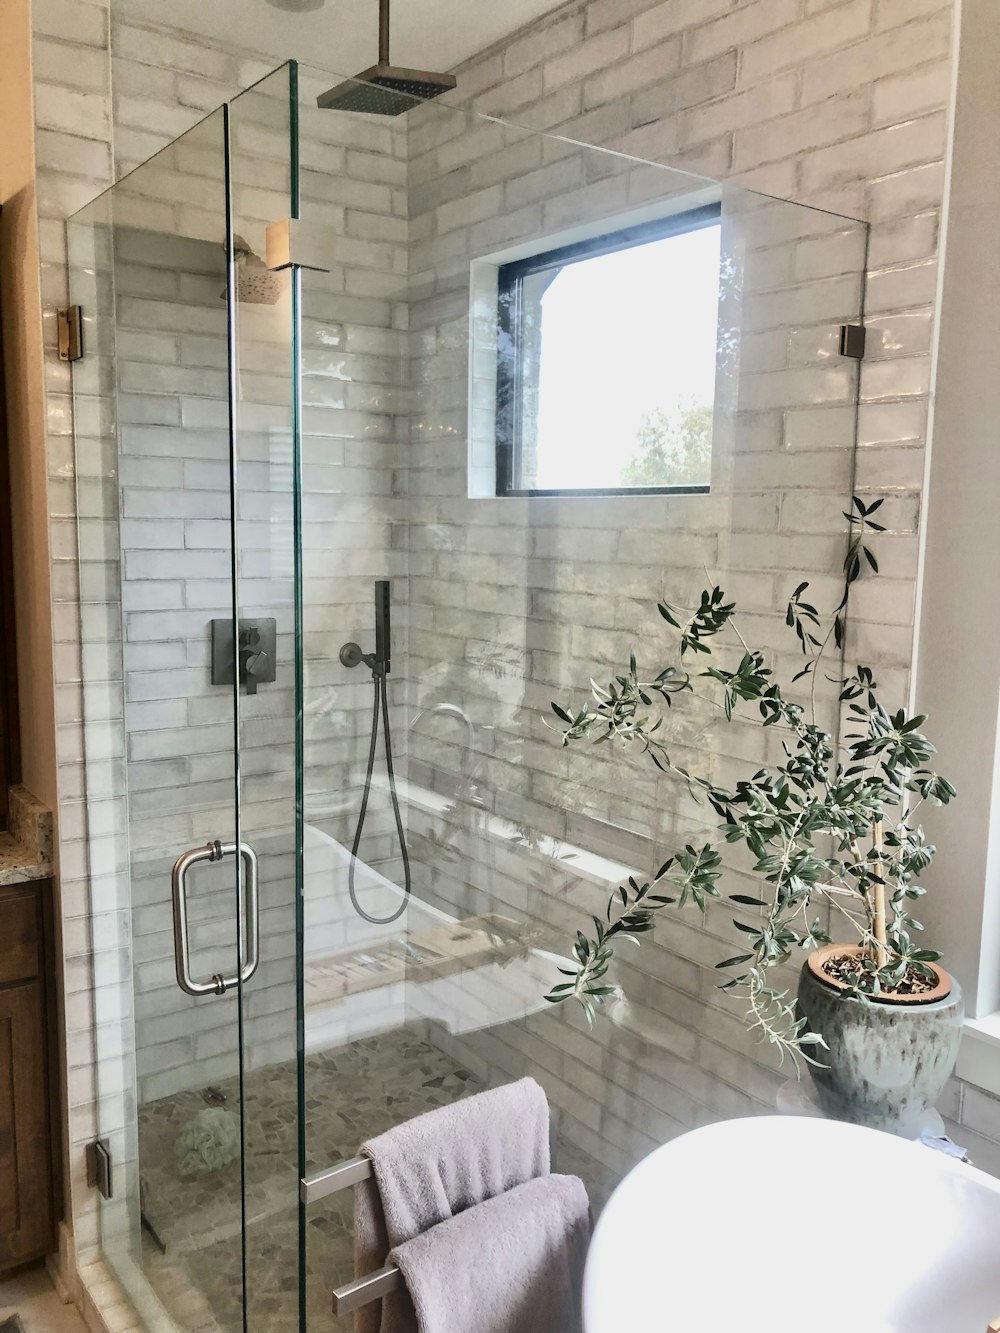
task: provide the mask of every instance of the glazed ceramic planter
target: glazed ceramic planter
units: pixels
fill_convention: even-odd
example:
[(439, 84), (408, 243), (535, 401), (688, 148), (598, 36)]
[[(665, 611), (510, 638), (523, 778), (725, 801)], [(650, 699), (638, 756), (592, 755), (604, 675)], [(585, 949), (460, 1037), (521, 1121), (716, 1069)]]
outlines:
[(809, 1067), (821, 1104), (829, 1116), (908, 1137), (917, 1137), (922, 1132), (927, 1111), (937, 1102), (957, 1061), (965, 1008), (960, 985), (939, 968), (939, 986), (924, 996), (874, 1000), (867, 1004), (848, 998), (842, 985), (828, 978), (821, 968), (825, 958), (854, 951), (843, 945), (830, 945), (810, 955), (801, 972), (797, 1007), (811, 1030), (822, 1035), (829, 1048), (814, 1051), (825, 1067)]

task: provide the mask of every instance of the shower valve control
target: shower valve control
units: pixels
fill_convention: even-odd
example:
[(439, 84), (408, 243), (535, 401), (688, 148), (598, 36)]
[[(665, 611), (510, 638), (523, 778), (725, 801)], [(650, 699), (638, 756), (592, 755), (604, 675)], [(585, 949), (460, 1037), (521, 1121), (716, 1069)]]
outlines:
[(234, 652), (232, 619), (224, 618), (211, 621), (212, 641), (212, 684), (232, 685), (237, 668), (240, 684), (245, 685), (247, 694), (256, 694), (258, 685), (276, 681), (276, 621), (272, 618), (240, 618), (238, 628), (238, 644)]

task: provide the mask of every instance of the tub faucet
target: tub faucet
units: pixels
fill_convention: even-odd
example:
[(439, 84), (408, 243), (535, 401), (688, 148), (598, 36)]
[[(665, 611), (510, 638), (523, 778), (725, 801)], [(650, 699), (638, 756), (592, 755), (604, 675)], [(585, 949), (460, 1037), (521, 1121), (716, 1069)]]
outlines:
[(461, 723), (466, 733), (465, 742), (461, 760), (461, 776), (469, 785), (469, 792), (466, 799), (468, 804), (484, 807), (486, 803), (477, 790), (477, 768), (473, 764), (475, 750), (476, 728), (466, 712), (458, 705), (448, 702), (444, 702), (419, 708), (409, 726), (413, 731), (424, 717), (437, 715), (454, 718)]

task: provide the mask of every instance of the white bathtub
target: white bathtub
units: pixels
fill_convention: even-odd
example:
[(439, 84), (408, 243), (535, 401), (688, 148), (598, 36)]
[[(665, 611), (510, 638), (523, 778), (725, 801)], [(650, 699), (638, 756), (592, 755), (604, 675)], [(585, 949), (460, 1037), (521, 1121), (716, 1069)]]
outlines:
[(929, 1148), (857, 1126), (813, 1118), (759, 1117), (719, 1123), (684, 1135), (652, 1153), (621, 1182), (599, 1220), (588, 1260), (584, 1290), (584, 1333), (724, 1333), (984, 1333), (990, 1320), (1000, 1316), (1000, 1181)]
[[(417, 981), (409, 979), (343, 996), (332, 1003), (307, 1007), (305, 1041), (307, 1050), (327, 1049), (348, 1040), (392, 1030), (405, 1023), (426, 1020), (440, 1023), (452, 1033), (466, 1032), (511, 1022), (548, 1007), (543, 998), (562, 959), (542, 950), (529, 949), (526, 956), (459, 970), (436, 979)], [(335, 955), (370, 953), (381, 945), (405, 937), (418, 940), (436, 927), (458, 925), (458, 919), (413, 896), (398, 919), (388, 925), (375, 925), (358, 916), (351, 903), (347, 885), (351, 852), (323, 829), (306, 824), (304, 841), (305, 957), (307, 980), (310, 966)], [(360, 859), (355, 870), (357, 898), (373, 914), (388, 916), (402, 903), (402, 890)], [(480, 911), (492, 909), (484, 893)]]

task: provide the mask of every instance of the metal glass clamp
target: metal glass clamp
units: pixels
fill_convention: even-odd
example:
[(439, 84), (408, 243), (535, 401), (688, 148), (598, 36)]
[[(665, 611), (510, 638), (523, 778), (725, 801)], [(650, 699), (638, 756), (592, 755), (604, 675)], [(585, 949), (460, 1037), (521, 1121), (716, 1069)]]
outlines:
[(222, 995), (232, 987), (250, 980), (259, 965), (259, 924), (258, 859), (252, 848), (243, 842), (239, 846), (241, 860), (242, 882), (238, 894), (241, 922), (241, 933), (245, 955), (239, 974), (230, 976), (215, 974), (209, 981), (196, 981), (191, 974), (188, 935), (187, 892), (186, 876), (191, 867), (202, 862), (216, 862), (237, 852), (237, 844), (214, 841), (183, 853), (174, 864), (171, 877), (176, 978), (180, 988), (189, 995), (198, 996), (211, 994)]

